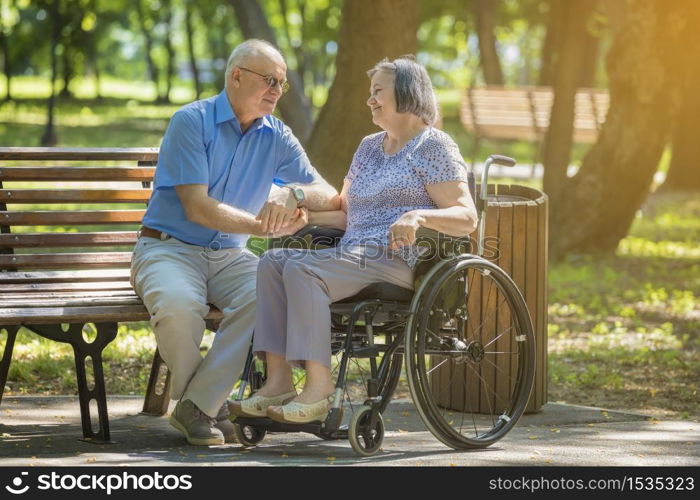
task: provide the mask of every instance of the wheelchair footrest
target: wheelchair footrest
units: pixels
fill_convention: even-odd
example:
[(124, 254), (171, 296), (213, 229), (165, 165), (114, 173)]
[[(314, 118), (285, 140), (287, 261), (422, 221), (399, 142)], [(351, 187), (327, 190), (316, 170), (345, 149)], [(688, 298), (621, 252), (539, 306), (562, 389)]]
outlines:
[(242, 426), (249, 426), (261, 429), (264, 429), (269, 432), (305, 432), (314, 434), (318, 434), (322, 433), (322, 423), (316, 422), (303, 424), (283, 423), (277, 422), (269, 418), (238, 417), (234, 422), (235, 423)]

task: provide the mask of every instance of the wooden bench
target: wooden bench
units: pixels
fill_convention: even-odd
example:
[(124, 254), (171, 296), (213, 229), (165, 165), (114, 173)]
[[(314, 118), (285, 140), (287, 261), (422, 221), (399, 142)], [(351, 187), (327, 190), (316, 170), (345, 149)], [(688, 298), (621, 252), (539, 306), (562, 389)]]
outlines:
[[(460, 109), (460, 120), (465, 129), (475, 135), (472, 162), (478, 157), (480, 144), (483, 139), (533, 141), (537, 143), (537, 151), (533, 163), (537, 163), (540, 148), (548, 127), (553, 99), (552, 88), (535, 86), (512, 88), (497, 86), (471, 87), (464, 93)], [(596, 141), (601, 127), (605, 120), (609, 104), (609, 96), (606, 90), (580, 88), (577, 93), (575, 99), (574, 143), (592, 143)]]
[[(101, 351), (116, 337), (118, 323), (149, 320), (149, 314), (129, 283), (131, 251), (149, 197), (158, 153), (158, 148), (0, 148), (0, 341), (3, 330), (6, 335), (4, 352), (0, 361), (0, 386), (4, 391), (17, 331), (22, 327), (51, 340), (70, 344), (74, 350), (83, 435), (88, 440), (104, 442), (110, 439)], [(156, 349), (144, 403), (144, 412), (159, 415), (167, 412), (169, 375)], [(206, 318), (209, 328), (222, 314), (212, 307)]]

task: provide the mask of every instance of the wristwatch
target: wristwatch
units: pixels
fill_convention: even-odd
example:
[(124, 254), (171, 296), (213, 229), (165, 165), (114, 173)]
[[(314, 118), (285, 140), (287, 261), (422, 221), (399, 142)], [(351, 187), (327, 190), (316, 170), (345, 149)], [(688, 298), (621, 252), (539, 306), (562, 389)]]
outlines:
[(302, 206), (305, 200), (305, 194), (302, 188), (289, 186), (288, 187), (291, 191), (293, 196), (297, 202), (297, 206), (298, 208)]

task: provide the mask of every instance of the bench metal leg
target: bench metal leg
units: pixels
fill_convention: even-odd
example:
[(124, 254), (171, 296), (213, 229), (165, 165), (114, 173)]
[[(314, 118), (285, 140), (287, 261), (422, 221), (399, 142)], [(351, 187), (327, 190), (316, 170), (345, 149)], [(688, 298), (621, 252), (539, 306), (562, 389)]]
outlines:
[(160, 355), (159, 350), (156, 348), (154, 355), (145, 398), (142, 413), (157, 416), (162, 416), (167, 412), (170, 400), (170, 380), (171, 374)]
[(2, 402), (2, 398), (9, 371), (9, 367), (11, 362), (11, 358), (17, 333), (20, 327), (18, 326), (0, 326), (0, 331), (5, 330), (7, 334), (5, 345), (2, 357), (0, 361), (0, 403)]
[[(77, 381), (81, 414), (81, 421), (84, 439), (91, 442), (102, 443), (111, 442), (110, 437), (105, 384), (102, 363), (102, 351), (117, 335), (117, 323), (99, 323), (95, 324), (97, 332), (96, 336), (90, 343), (83, 338), (83, 323), (73, 323), (65, 330), (59, 325), (32, 325), (27, 327), (40, 335), (55, 341), (68, 343), (73, 347), (76, 366)], [(90, 412), (90, 403), (92, 399), (96, 401), (99, 425), (99, 429), (96, 433), (93, 428)], [(86, 369), (86, 361), (89, 357), (94, 381), (91, 388), (89, 384)]]
[[(167, 413), (170, 401), (170, 387), (171, 373), (161, 356), (158, 348), (155, 349), (153, 359), (142, 410), (143, 414), (155, 416), (161, 416)], [(217, 331), (221, 320), (207, 319), (206, 324), (207, 329), (213, 332)]]

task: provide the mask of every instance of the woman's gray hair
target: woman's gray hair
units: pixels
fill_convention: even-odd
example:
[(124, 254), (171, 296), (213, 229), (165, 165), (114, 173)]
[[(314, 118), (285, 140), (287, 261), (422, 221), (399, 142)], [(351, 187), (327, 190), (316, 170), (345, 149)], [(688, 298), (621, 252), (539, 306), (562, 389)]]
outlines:
[(371, 79), (377, 71), (385, 71), (393, 73), (395, 77), (394, 89), (397, 108), (397, 112), (401, 113), (408, 112), (420, 117), (428, 125), (433, 125), (438, 119), (438, 108), (437, 101), (430, 78), (425, 68), (416, 62), (413, 55), (404, 55), (390, 62), (386, 57), (366, 73)]
[(273, 44), (261, 39), (248, 39), (233, 49), (227, 61), (225, 73), (225, 87), (227, 87), (230, 75), (234, 68), (250, 58), (260, 55), (268, 55), (270, 50), (272, 50), (278, 54), (283, 61), (284, 58), (277, 48)]

